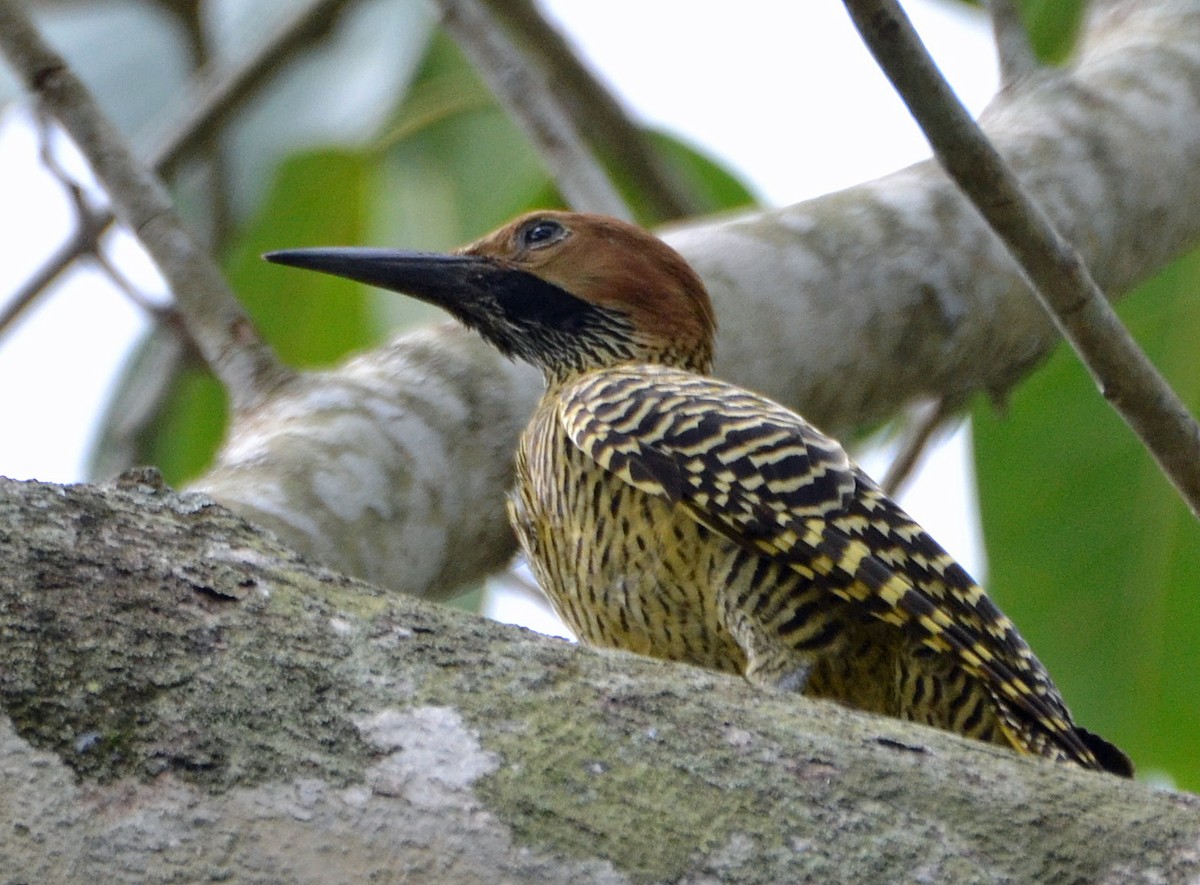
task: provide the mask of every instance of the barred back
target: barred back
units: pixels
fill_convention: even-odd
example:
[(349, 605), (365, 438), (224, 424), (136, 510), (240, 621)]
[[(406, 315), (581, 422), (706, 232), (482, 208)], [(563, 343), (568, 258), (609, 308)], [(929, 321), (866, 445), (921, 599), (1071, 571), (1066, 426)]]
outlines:
[[(660, 608), (661, 640), (639, 636), (639, 650), (727, 670), (743, 668), (750, 679), (801, 688), (807, 693), (1012, 745), (1023, 752), (1070, 759), (1088, 767), (1102, 767), (1088, 744), (1093, 738), (1075, 727), (1056, 687), (1013, 625), (960, 566), (848, 459), (842, 448), (789, 410), (765, 398), (715, 379), (660, 365), (627, 365), (586, 374), (550, 393), (525, 438), (520, 461), (522, 497), (517, 529), (541, 579), (564, 617), (585, 641), (622, 646), (620, 618), (650, 624), (647, 608)], [(596, 620), (597, 599), (617, 586), (626, 593), (612, 618)]]

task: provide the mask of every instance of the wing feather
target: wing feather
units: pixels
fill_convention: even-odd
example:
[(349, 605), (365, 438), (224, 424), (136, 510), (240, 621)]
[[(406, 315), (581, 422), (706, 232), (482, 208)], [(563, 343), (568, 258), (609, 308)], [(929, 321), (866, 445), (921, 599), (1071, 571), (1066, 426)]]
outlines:
[(842, 447), (784, 406), (725, 382), (659, 365), (636, 365), (593, 372), (572, 383), (561, 393), (559, 417), (573, 443), (603, 468), (643, 492), (677, 502), (697, 521), (746, 549), (783, 562), (803, 576), (820, 575), (832, 592), (884, 621), (909, 630), (935, 651), (952, 653), (966, 670), (983, 680), (1001, 707), (1018, 707), (1071, 756), (1094, 763), (1093, 755), (1080, 739), (1051, 680), (1012, 625), (960, 566), (851, 462)]

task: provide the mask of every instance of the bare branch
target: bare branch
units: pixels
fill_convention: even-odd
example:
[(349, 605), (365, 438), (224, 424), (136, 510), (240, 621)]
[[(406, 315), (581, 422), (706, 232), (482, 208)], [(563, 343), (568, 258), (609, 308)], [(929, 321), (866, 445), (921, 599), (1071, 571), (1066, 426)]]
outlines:
[(137, 140), (145, 146), (145, 155), (163, 178), (170, 178), (184, 159), (192, 155), (222, 127), (228, 123), (229, 116), (238, 110), (279, 72), (280, 66), (298, 51), (319, 41), (328, 33), (337, 16), (351, 0), (315, 0), (282, 22), (259, 48), (242, 59), (228, 64), (210, 64), (201, 69), (181, 92), (174, 106), (160, 116), (160, 122), (154, 131)]
[(63, 267), (83, 255), (99, 256), (101, 236), (111, 220), (111, 214), (92, 205), (79, 185), (60, 167), (51, 145), (51, 128), (45, 114), (39, 112), (36, 116), (41, 162), (63, 187), (74, 209), (74, 225), (69, 238), (62, 244), (48, 264), (23, 283), (0, 311), (0, 335), (12, 327), (22, 314), (35, 303), (40, 295), (45, 292), (61, 270), (55, 265), (61, 261)]
[(891, 497), (896, 497), (910, 477), (939, 430), (947, 421), (953, 413), (946, 398), (941, 398), (936, 401), (918, 408), (907, 437), (902, 447), (890, 464), (880, 484), (881, 488)]
[[(202, 208), (203, 220), (193, 216), (192, 224), (204, 233), (205, 243), (212, 252), (219, 254), (232, 230), (232, 210), (228, 156), (219, 133), (214, 133), (203, 144), (198, 152), (200, 160), (194, 173), (199, 180)], [(200, 2), (161, 3), (164, 10), (173, 15), (185, 34), (189, 68), (193, 74), (208, 65), (213, 57), (210, 34), (205, 21), (205, 15)]]
[(988, 0), (988, 7), (999, 64), (1000, 77), (1002, 86), (1009, 86), (1021, 79), (1037, 72), (1041, 66), (1014, 0)]
[(577, 210), (600, 213), (631, 220), (631, 213), (569, 114), (565, 111), (540, 74), (529, 66), (490, 13), (479, 0), (439, 0), (444, 25), (470, 58), (500, 102), (520, 125), (536, 146), (567, 202)]
[(630, 118), (620, 103), (590, 71), (560, 32), (545, 19), (531, 0), (482, 0), (518, 44), (527, 62), (542, 71), (546, 83), (585, 140), (602, 160), (618, 185), (626, 185), (629, 199), (645, 224), (655, 224), (696, 214), (702, 210), (690, 192), (677, 181), (672, 170), (661, 162), (641, 128)]
[[(0, 336), (11, 329), (16, 322), (41, 294), (49, 288), (63, 271), (81, 256), (92, 252), (93, 244), (106, 228), (107, 224), (86, 229), (77, 223), (70, 238), (62, 243), (44, 265), (23, 283), (0, 310)], [(105, 219), (111, 224), (111, 215), (105, 213)]]
[(958, 101), (895, 0), (843, 0), (858, 30), (927, 136), (940, 163), (969, 198), (1016, 259), (1061, 332), (1070, 341), (1105, 396), (1135, 432), (1196, 515), (1200, 518), (1200, 426), (1129, 335), (1079, 256), (1017, 180), (1011, 169)]
[[(182, 91), (177, 103), (162, 115), (156, 127), (138, 141), (145, 144), (144, 157), (162, 178), (171, 178), (185, 159), (195, 154), (229, 118), (273, 79), (281, 64), (295, 52), (317, 41), (327, 33), (336, 15), (350, 0), (316, 0), (280, 25), (259, 48), (240, 61), (227, 65), (209, 65), (197, 72)], [(19, 290), (0, 314), (0, 334), (7, 330), (13, 321), (41, 291), (50, 285), (80, 256), (90, 251), (87, 236), (97, 240), (116, 220), (109, 211), (102, 210), (96, 215), (94, 231), (76, 231), (80, 235), (63, 244)]]
[(47, 45), (17, 0), (0, 0), (0, 48), (30, 91), (57, 117), (89, 162), (116, 207), (166, 278), (210, 367), (221, 380), (236, 410), (253, 406), (290, 374), (260, 337), (227, 286), (210, 256), (200, 249), (180, 219), (160, 182), (136, 162), (123, 138), (98, 109), (90, 93), (56, 52)]
[(123, 292), (128, 299), (153, 319), (159, 318), (166, 310), (149, 301), (114, 264), (105, 253), (102, 246), (101, 233), (110, 214), (94, 205), (83, 186), (62, 166), (54, 149), (52, 136), (54, 131), (52, 120), (45, 113), (38, 113), (39, 153), (43, 165), (58, 181), (66, 192), (75, 212), (76, 231), (71, 239), (80, 244), (84, 254), (98, 265), (114, 285)]

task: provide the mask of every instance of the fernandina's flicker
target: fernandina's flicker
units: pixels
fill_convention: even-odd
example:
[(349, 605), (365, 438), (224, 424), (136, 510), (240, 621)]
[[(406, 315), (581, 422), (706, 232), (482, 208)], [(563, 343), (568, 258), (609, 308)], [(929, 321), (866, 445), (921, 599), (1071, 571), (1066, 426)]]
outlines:
[(752, 683), (781, 687), (1092, 768), (1130, 776), (1131, 764), (1117, 748), (1074, 724), (1057, 688), (1014, 626), (957, 563), (850, 461), (841, 446), (793, 412), (757, 394), (710, 377), (715, 319), (703, 282), (671, 247), (637, 227), (606, 217), (547, 211), (526, 215), (451, 255), (348, 248), (292, 250), (269, 254), (270, 261), (332, 273), (407, 294), (441, 306), (507, 355), (529, 361), (545, 373), (546, 391), (520, 442), (509, 515), (536, 576), (563, 619), (581, 641), (742, 674)]

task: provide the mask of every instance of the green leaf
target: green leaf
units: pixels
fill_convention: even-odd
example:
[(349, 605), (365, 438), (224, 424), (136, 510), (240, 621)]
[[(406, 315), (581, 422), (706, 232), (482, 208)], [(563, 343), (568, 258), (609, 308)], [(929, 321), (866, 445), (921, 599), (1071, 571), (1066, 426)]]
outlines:
[(377, 179), (373, 158), (364, 152), (334, 149), (295, 154), (281, 165), (262, 209), (237, 241), (225, 264), (230, 283), (262, 333), (284, 361), (296, 367), (329, 364), (352, 350), (366, 346), (382, 333), (376, 322), (371, 289), (345, 280), (322, 274), (290, 272), (261, 260), (261, 253), (275, 249), (325, 245), (355, 245), (363, 243), (374, 209), (372, 194)]
[[(1017, 624), (1054, 677), (1079, 721), (1125, 748), (1143, 772), (1165, 772), (1188, 790), (1200, 786), (1200, 527), (1127, 426), (1105, 402), (1071, 350), (1061, 345), (1048, 363), (1016, 390), (1004, 417), (984, 406), (974, 409), (974, 430), (981, 509), (990, 559), (989, 591)], [(1200, 401), (1200, 254), (1184, 257), (1121, 303), (1120, 313), (1138, 340), (1195, 414)]]
[[(1085, 7), (1084, 0), (1018, 0), (1017, 7), (1036, 55), (1043, 62), (1049, 64), (1060, 64), (1068, 60), (1081, 29)], [(976, 8), (987, 7), (981, 0), (962, 0), (965, 4)]]
[(676, 174), (676, 180), (695, 198), (702, 212), (715, 212), (750, 206), (757, 202), (757, 198), (744, 183), (714, 160), (689, 144), (663, 132), (653, 131), (647, 133), (655, 150), (661, 158)]
[(454, 44), (441, 33), (432, 42), (412, 87), (395, 120), (380, 139), (378, 149), (384, 153), (384, 198), (379, 207), (379, 234), (389, 242), (401, 243), (408, 248), (444, 249), (461, 244), (529, 209), (562, 205), (541, 162), (517, 126), (506, 117)]
[(1066, 60), (1074, 46), (1081, 27), (1084, 8), (1083, 0), (1023, 0), (1019, 6), (1037, 57), (1046, 63), (1062, 63)]

